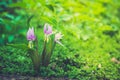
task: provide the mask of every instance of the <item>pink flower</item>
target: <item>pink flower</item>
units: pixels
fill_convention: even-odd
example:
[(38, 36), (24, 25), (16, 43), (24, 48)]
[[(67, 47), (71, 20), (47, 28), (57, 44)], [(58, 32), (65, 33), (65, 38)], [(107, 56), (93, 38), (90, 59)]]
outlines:
[(52, 27), (48, 24), (46, 23), (44, 26), (44, 32), (47, 36), (48, 35), (52, 34)]
[(63, 46), (64, 45), (60, 42), (60, 38), (61, 40), (63, 36), (60, 32), (58, 33), (56, 33), (55, 36), (55, 42)]
[(27, 33), (27, 40), (32, 41), (33, 41), (37, 38), (36, 37), (34, 33), (34, 28), (32, 27), (31, 29), (30, 27)]

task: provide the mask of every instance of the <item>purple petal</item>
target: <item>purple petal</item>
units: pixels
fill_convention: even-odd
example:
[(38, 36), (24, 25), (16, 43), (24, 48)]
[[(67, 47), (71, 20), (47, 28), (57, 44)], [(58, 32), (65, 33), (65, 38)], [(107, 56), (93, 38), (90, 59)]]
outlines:
[(48, 29), (47, 33), (50, 34), (52, 33), (52, 27), (50, 26), (48, 26)]
[(34, 41), (36, 38), (34, 32), (34, 28), (32, 27), (31, 29), (30, 27), (27, 33), (27, 40), (32, 41)]
[(52, 27), (48, 24), (46, 23), (44, 26), (44, 32), (47, 36), (48, 35), (52, 34)]

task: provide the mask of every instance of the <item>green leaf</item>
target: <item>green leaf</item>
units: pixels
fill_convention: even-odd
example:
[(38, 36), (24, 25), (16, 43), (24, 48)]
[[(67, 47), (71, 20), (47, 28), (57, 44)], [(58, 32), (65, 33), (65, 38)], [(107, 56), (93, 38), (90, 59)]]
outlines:
[(54, 11), (54, 7), (51, 5), (45, 5), (52, 11)]
[(12, 42), (14, 38), (13, 34), (12, 36), (11, 34), (8, 38), (8, 42)]
[(14, 3), (7, 5), (10, 7), (18, 7), (25, 8), (26, 6), (26, 4), (21, 2), (16, 2), (18, 3)]
[(9, 46), (16, 48), (27, 50), (29, 49), (27, 45), (25, 44), (6, 44)]

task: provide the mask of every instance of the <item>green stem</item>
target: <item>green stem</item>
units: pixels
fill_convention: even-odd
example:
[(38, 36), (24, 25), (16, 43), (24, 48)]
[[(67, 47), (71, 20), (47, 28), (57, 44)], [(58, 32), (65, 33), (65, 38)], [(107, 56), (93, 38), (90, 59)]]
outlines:
[(42, 65), (44, 65), (45, 61), (46, 49), (46, 43), (47, 43), (45, 39), (44, 44), (44, 46), (42, 54)]

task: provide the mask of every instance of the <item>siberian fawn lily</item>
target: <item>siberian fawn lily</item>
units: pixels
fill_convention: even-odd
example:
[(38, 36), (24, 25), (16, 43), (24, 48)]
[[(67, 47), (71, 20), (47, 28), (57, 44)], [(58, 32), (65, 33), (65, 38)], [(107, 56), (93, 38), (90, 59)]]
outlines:
[[(28, 46), (28, 52), (30, 56), (33, 63), (34, 69), (37, 73), (38, 72), (40, 68), (40, 66), (48, 66), (50, 61), (50, 59), (53, 53), (53, 51), (55, 47), (56, 43), (57, 43), (63, 46), (64, 45), (60, 42), (60, 38), (61, 40), (63, 36), (60, 32), (58, 33), (53, 33), (52, 27), (47, 23), (44, 25), (44, 36), (45, 36), (43, 48), (41, 55), (39, 51), (38, 52), (39, 47), (35, 45), (39, 45), (38, 44), (37, 40), (37, 36), (35, 36), (34, 30), (33, 26), (31, 29), (30, 27), (27, 33), (27, 40), (29, 41)], [(35, 46), (37, 47), (35, 49), (34, 45)]]

